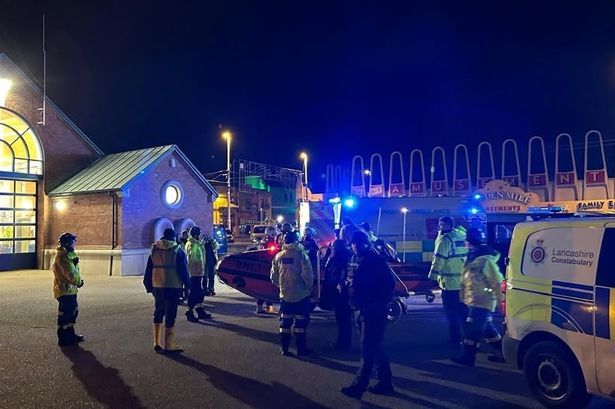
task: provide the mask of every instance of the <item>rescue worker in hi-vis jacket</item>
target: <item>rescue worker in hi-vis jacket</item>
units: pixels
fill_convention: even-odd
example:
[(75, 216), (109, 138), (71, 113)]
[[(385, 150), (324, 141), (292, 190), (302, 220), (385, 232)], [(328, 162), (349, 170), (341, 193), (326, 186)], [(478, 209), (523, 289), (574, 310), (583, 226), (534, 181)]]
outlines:
[[(182, 352), (182, 348), (175, 343), (174, 332), (174, 326), (183, 285), (189, 288), (190, 282), (185, 252), (175, 240), (175, 231), (171, 228), (164, 230), (163, 237), (152, 246), (143, 281), (147, 293), (153, 293), (155, 302), (153, 318), (153, 328), (154, 348), (155, 352)], [(162, 325), (163, 317), (165, 321), (164, 338), (162, 332)]]
[(74, 327), (78, 314), (77, 292), (79, 288), (83, 286), (84, 282), (80, 275), (79, 260), (75, 253), (75, 248), (77, 237), (69, 232), (60, 235), (59, 240), (59, 246), (56, 250), (56, 254), (52, 265), (52, 269), (54, 276), (53, 293), (59, 304), (58, 309), (57, 327), (58, 345), (63, 346), (73, 345), (78, 343), (84, 341), (84, 337), (75, 333)]
[(204, 291), (203, 287), (205, 264), (205, 248), (204, 244), (201, 240), (201, 229), (197, 226), (193, 226), (190, 230), (190, 235), (185, 245), (185, 250), (188, 262), (188, 268), (191, 283), (187, 306), (186, 316), (188, 321), (193, 322), (197, 322), (201, 319), (210, 319), (212, 316), (204, 310)]
[(468, 308), (468, 313), (464, 330), (463, 351), (461, 356), (452, 360), (462, 365), (473, 366), (475, 362), (475, 357), (480, 341), (484, 338), (496, 353), (488, 358), (491, 362), (503, 362), (501, 336), (492, 321), (492, 314), (503, 299), (501, 288), (503, 277), (497, 264), (500, 254), (486, 244), (486, 234), (481, 230), (473, 227), (468, 231), (466, 240), (469, 251), (463, 270), (463, 281), (461, 287), (461, 298)]
[(272, 283), (280, 289), (280, 330), (281, 353), (285, 356), (291, 355), (289, 351), (291, 340), (291, 328), (293, 328), (297, 349), (297, 355), (303, 356), (308, 355), (312, 352), (307, 346), (307, 329), (311, 307), (310, 300), (314, 278), (312, 268), (308, 256), (298, 242), (299, 238), (296, 232), (287, 232), (284, 238), (285, 244), (281, 252), (277, 254), (272, 262), (270, 278)]
[(442, 291), (442, 302), (449, 326), (449, 344), (458, 347), (461, 341), (463, 324), (467, 315), (467, 309), (460, 299), (461, 275), (467, 252), (465, 244), (466, 232), (463, 226), (454, 227), (454, 218), (446, 216), (439, 219), (438, 227), (439, 233), (435, 241), (433, 260), (428, 278), (437, 282)]

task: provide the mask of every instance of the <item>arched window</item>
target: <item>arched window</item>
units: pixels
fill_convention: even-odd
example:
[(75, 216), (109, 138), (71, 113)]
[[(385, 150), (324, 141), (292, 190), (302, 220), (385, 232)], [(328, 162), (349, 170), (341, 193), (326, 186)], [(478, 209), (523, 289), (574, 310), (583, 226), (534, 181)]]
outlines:
[(0, 108), (0, 171), (6, 172), (39, 175), (43, 175), (43, 152), (38, 138), (35, 132), (23, 118), (14, 112), (5, 108)]
[(28, 268), (32, 268), (36, 266), (37, 187), (38, 181), (43, 173), (43, 153), (39, 139), (35, 132), (28, 123), (18, 114), (8, 109), (0, 107), (0, 270)]

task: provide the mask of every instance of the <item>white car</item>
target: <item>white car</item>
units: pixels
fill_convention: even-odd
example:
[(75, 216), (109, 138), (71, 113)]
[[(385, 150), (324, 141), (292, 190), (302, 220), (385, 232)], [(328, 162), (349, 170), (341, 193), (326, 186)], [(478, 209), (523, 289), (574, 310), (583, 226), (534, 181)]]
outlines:
[(256, 241), (261, 241), (266, 235), (266, 230), (269, 225), (262, 224), (264, 225), (254, 225), (252, 229), (251, 236), (251, 240)]

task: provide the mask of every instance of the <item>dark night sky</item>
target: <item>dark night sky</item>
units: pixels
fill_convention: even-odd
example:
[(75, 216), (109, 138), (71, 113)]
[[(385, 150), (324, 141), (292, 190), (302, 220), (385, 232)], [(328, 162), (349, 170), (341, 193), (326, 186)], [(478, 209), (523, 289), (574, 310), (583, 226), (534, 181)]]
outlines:
[(225, 167), (225, 145), (216, 129), (221, 122), (237, 134), (232, 156), (299, 168), (298, 153), (303, 149), (310, 151), (314, 181), (327, 163), (359, 153), (401, 151), (465, 142), (474, 147), (481, 140), (499, 141), (512, 137), (524, 145), (529, 137), (538, 134), (552, 139), (558, 132), (570, 132), (579, 142), (584, 132), (595, 127), (612, 139), (615, 133), (615, 2), (466, 2), (355, 2), (315, 1), (188, 2), (74, 1), (41, 4), (20, 0), (0, 0), (0, 49), (35, 78), (42, 79), (40, 15), (47, 14), (48, 94), (105, 153), (176, 142), (199, 168), (210, 171)]

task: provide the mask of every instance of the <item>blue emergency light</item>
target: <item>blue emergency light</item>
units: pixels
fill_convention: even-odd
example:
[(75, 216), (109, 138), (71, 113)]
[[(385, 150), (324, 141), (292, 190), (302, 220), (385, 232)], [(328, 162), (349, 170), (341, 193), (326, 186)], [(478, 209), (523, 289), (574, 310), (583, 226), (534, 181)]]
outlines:
[(481, 195), (479, 194), (474, 194), (473, 198), (476, 200), (480, 200), (481, 199)]
[(345, 207), (350, 209), (355, 207), (356, 205), (357, 204), (355, 199), (351, 197), (344, 199), (343, 203)]

